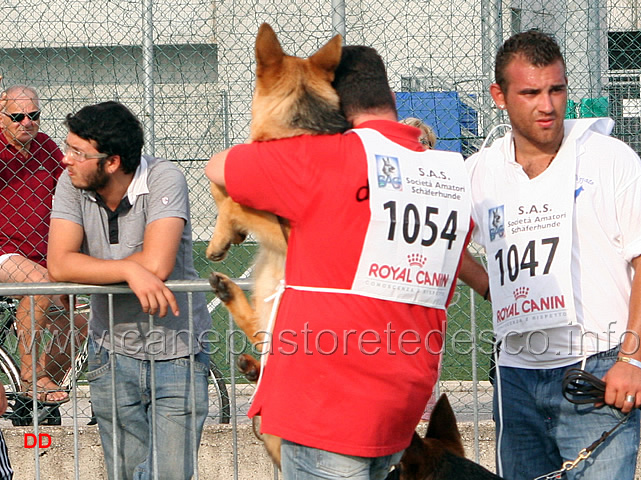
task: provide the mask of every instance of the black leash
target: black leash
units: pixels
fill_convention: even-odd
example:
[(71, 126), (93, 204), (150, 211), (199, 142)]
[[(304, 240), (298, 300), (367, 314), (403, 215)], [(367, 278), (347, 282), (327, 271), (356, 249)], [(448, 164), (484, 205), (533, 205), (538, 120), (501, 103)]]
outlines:
[(606, 384), (599, 378), (583, 370), (576, 368), (572, 368), (566, 372), (562, 382), (562, 391), (565, 398), (572, 403), (577, 404), (604, 403), (604, 399)]
[[(604, 400), (606, 384), (599, 378), (583, 370), (576, 368), (567, 370), (562, 382), (563, 394), (566, 399), (572, 403), (577, 404), (584, 404), (605, 403)], [(560, 479), (564, 473), (574, 468), (582, 461), (590, 457), (594, 450), (600, 445), (622, 424), (629, 418), (630, 414), (629, 412), (611, 429), (602, 433), (601, 437), (586, 448), (582, 449), (576, 459), (564, 462), (561, 469), (549, 473), (538, 477), (533, 480), (549, 480)]]

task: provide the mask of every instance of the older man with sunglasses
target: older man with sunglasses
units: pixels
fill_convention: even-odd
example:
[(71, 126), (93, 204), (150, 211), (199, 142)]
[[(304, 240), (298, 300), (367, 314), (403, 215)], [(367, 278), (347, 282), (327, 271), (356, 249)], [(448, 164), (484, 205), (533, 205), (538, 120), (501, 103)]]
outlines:
[[(23, 85), (14, 85), (5, 90), (0, 97), (0, 235), (0, 282), (4, 283), (49, 281), (46, 266), (47, 240), (52, 199), (58, 178), (64, 169), (62, 165), (63, 154), (54, 141), (40, 130), (40, 103), (37, 92), (31, 87)], [(30, 396), (36, 391), (39, 400), (47, 402), (63, 402), (69, 399), (68, 393), (60, 390), (56, 382), (63, 375), (67, 356), (58, 346), (68, 343), (58, 338), (38, 361), (34, 362), (31, 354), (32, 339), (41, 340), (39, 333), (45, 325), (57, 335), (70, 329), (65, 317), (51, 318), (47, 314), (53, 300), (48, 297), (36, 295), (34, 313), (37, 332), (31, 332), (31, 300), (26, 295), (20, 301), (16, 315), (19, 338), (18, 346), (21, 359), (21, 384), (24, 394)], [(57, 319), (62, 325), (53, 324)], [(34, 386), (34, 363), (36, 381)]]

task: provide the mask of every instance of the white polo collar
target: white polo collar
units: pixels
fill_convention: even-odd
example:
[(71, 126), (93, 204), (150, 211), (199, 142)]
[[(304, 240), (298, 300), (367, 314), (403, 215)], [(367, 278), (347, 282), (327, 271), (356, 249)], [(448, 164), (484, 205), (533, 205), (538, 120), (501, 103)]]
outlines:
[(148, 175), (148, 162), (144, 155), (142, 156), (139, 165), (127, 190), (127, 194), (130, 204), (133, 205), (137, 196), (150, 193), (149, 192), (147, 181)]
[[(131, 205), (133, 205), (137, 197), (140, 195), (148, 194), (149, 192), (147, 181), (148, 177), (148, 169), (149, 171), (148, 161), (144, 155), (141, 158), (140, 163), (136, 170), (133, 178), (128, 187), (126, 194)], [(96, 192), (92, 191), (83, 190), (83, 194), (87, 196), (91, 201), (96, 202)]]

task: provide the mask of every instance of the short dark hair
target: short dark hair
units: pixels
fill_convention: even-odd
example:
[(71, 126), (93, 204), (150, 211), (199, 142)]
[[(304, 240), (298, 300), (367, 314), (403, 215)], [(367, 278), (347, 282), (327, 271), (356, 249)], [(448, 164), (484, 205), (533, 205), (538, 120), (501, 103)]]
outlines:
[(74, 114), (68, 114), (64, 122), (70, 132), (86, 140), (95, 140), (97, 150), (108, 155), (120, 155), (122, 168), (124, 173), (133, 173), (139, 165), (144, 143), (144, 136), (141, 123), (131, 111), (121, 103), (113, 101), (108, 101), (102, 103), (86, 106)]
[(388, 82), (385, 66), (382, 59), (374, 48), (363, 46), (344, 46), (342, 50), (341, 60), (335, 72), (335, 77), (333, 84), (340, 98), (341, 107), (346, 117), (359, 113), (370, 111), (391, 110), (396, 114), (396, 104)]
[(517, 56), (521, 56), (532, 65), (539, 67), (548, 66), (560, 60), (565, 70), (565, 62), (559, 46), (555, 39), (550, 35), (535, 29), (524, 32), (518, 33), (510, 37), (499, 49), (496, 56), (495, 67), (495, 81), (504, 93), (508, 87), (505, 75), (505, 71), (510, 62)]

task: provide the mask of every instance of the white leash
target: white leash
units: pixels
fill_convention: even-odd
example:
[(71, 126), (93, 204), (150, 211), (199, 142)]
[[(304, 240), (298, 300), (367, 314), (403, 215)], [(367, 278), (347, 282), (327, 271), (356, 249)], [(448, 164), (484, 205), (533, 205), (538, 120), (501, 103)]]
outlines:
[(512, 128), (510, 124), (499, 124), (492, 128), (482, 143), (480, 148), (479, 148), (478, 152), (481, 152), (486, 146), (493, 134), (501, 128), (506, 128), (511, 130)]
[(307, 287), (288, 285), (285, 284), (284, 280), (281, 279), (274, 293), (264, 299), (265, 304), (273, 300), (273, 303), (267, 327), (267, 331), (266, 342), (263, 342), (264, 346), (260, 354), (261, 357), (259, 377), (254, 391), (249, 400), (251, 404), (262, 381), (264, 371), (271, 349), (275, 322), (282, 296), (287, 288), (300, 291), (331, 293), (335, 293), (357, 295), (362, 295), (364, 294), (349, 289), (345, 289), (322, 287)]
[(252, 403), (260, 385), (262, 380), (265, 367), (271, 350), (272, 340), (272, 335), (275, 323), (276, 316), (278, 311), (281, 299), (286, 287), (283, 279), (280, 281), (274, 293), (264, 299), (265, 304), (273, 300), (273, 304), (267, 326), (267, 332), (266, 342), (263, 342), (264, 346), (262, 351), (260, 353), (260, 366), (259, 377), (254, 391), (249, 400), (249, 403)]

